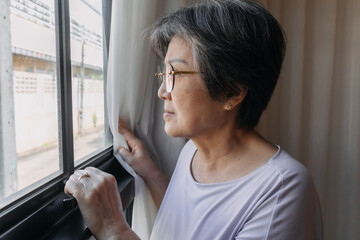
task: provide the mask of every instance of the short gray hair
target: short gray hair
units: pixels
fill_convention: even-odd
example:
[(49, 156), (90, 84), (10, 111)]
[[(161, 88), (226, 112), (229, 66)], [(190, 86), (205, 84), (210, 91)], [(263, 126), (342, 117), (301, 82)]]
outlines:
[(157, 19), (153, 25), (150, 40), (153, 51), (164, 60), (170, 40), (176, 35), (192, 45), (196, 67), (205, 83), (211, 97), (216, 101), (225, 102), (228, 98), (238, 95), (244, 88), (248, 91), (241, 105), (238, 115), (239, 128), (245, 128), (252, 129), (257, 125), (261, 115), (267, 106), (272, 94), (279, 76), (285, 52), (285, 42), (281, 26), (272, 15), (259, 4), (253, 1), (243, 0), (206, 0), (184, 8)]

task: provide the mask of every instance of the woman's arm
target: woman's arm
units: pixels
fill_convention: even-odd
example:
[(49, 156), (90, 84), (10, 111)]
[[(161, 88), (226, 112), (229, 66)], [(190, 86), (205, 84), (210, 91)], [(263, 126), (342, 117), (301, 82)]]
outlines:
[[(89, 167), (84, 170), (78, 170), (70, 177), (65, 186), (65, 193), (77, 199), (78, 205), (86, 224), (97, 239), (116, 239), (120, 240), (124, 239), (131, 240), (140, 238), (131, 230), (124, 217), (122, 205), (115, 178), (111, 175), (96, 168)], [(130, 148), (131, 152), (122, 146), (118, 150), (120, 154), (129, 164), (145, 181), (149, 187), (151, 194), (156, 205), (159, 208), (167, 188), (169, 180), (161, 171), (160, 172), (150, 158), (143, 143), (132, 133), (120, 118), (118, 130), (125, 138)]]
[(124, 217), (122, 205), (115, 178), (111, 175), (96, 168), (89, 167), (84, 170), (78, 170), (70, 177), (65, 186), (65, 193), (73, 197), (77, 200), (78, 205), (85, 222), (95, 237), (100, 240), (105, 239), (116, 239), (120, 240), (124, 239), (131, 240), (140, 238), (131, 230)]
[(136, 173), (142, 177), (149, 188), (152, 197), (158, 209), (160, 206), (162, 201), (169, 183), (169, 179), (159, 170), (153, 162), (148, 154), (144, 145), (142, 141), (136, 137), (123, 121), (119, 117), (118, 126), (118, 132), (123, 135), (129, 146), (130, 147), (130, 151), (123, 147), (119, 147), (118, 152), (124, 159), (136, 172)]

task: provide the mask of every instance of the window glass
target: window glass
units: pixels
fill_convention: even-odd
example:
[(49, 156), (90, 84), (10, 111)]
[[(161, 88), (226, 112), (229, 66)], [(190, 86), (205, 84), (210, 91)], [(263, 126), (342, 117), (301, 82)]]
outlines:
[[(8, 96), (2, 96), (1, 105), (7, 108), (7, 112), (1, 111), (0, 115), (2, 119), (7, 118), (7, 122), (0, 122), (1, 142), (10, 141), (15, 136), (14, 145), (2, 146), (0, 157), (0, 173), (0, 201), (20, 190), (59, 170), (58, 120), (58, 102), (56, 68), (56, 40), (54, 10), (54, 0), (8, 0), (9, 4), (8, 12), (10, 20), (9, 34), (3, 34), (10, 37), (11, 53), (7, 61), (12, 62), (10, 79), (1, 78), (0, 87), (9, 87)], [(4, 65), (7, 60), (3, 60), (0, 64)]]
[[(103, 48), (102, 9), (102, 4), (101, 0), (74, 0), (69, 1), (70, 21), (72, 76), (73, 117), (74, 149), (74, 161), (82, 159), (86, 156), (91, 155), (105, 148), (104, 113), (104, 90), (103, 67)], [(78, 161), (77, 164), (82, 161)]]

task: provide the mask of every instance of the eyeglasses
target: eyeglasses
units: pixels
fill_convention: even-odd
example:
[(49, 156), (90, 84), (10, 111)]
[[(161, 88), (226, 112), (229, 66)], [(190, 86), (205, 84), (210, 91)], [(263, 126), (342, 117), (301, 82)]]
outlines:
[(194, 71), (175, 71), (174, 67), (170, 64), (166, 64), (165, 67), (165, 72), (161, 70), (160, 66), (159, 69), (159, 73), (155, 73), (155, 76), (157, 76), (161, 84), (163, 81), (165, 84), (166, 90), (169, 94), (174, 89), (175, 81), (175, 77), (176, 75), (185, 74), (197, 74), (200, 72)]

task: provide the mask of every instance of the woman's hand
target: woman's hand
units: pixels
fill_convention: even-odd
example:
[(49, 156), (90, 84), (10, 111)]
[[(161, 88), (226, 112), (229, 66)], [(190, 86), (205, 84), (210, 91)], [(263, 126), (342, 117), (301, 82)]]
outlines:
[(147, 152), (145, 146), (141, 140), (137, 138), (124, 122), (119, 117), (118, 122), (118, 132), (123, 135), (128, 144), (130, 148), (130, 151), (124, 147), (120, 147), (117, 149), (122, 158), (134, 169), (136, 173), (146, 180), (153, 172), (157, 170), (157, 169)]
[[(78, 170), (70, 177), (65, 186), (65, 193), (76, 198), (79, 207), (86, 224), (97, 239), (120, 239), (130, 233), (134, 234), (128, 225), (123, 214), (123, 210), (121, 201), (116, 182), (115, 177), (96, 168), (89, 167), (84, 170)], [(137, 239), (135, 237), (130, 239)]]
[(139, 175), (144, 179), (146, 183), (149, 188), (151, 195), (157, 208), (159, 208), (165, 194), (169, 181), (167, 177), (159, 170), (157, 168), (149, 156), (144, 145), (142, 141), (138, 139), (121, 119), (119, 117), (118, 124), (118, 132), (123, 135), (128, 144), (130, 148), (131, 152), (122, 146), (118, 148), (119, 153), (124, 159), (136, 172)]

